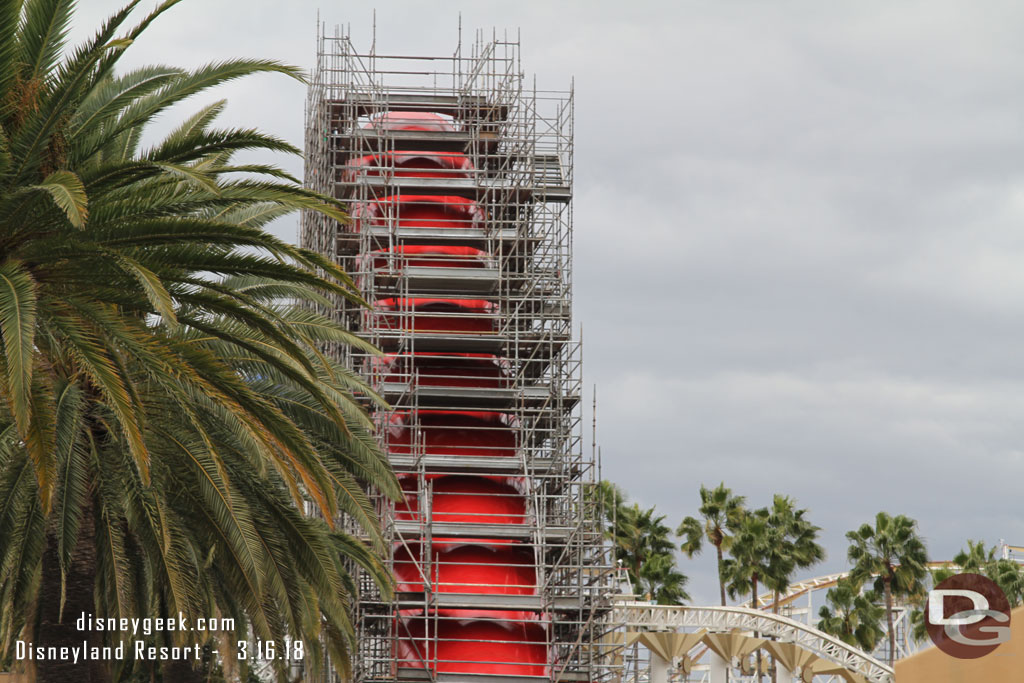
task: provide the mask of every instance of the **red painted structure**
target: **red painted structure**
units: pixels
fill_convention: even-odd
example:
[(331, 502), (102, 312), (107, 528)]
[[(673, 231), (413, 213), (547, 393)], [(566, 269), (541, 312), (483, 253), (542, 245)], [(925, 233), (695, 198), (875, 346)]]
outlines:
[(495, 265), (492, 258), (486, 251), (470, 247), (443, 245), (401, 245), (390, 248), (376, 250), (359, 260), (361, 270), (367, 268), (374, 271), (389, 268), (399, 271), (407, 267), (452, 268), (483, 268)]
[(372, 176), (442, 178), (470, 178), (474, 169), (473, 165), (466, 155), (459, 153), (427, 153), (416, 151), (396, 151), (363, 156), (349, 161), (342, 173), (342, 182), (352, 182), (361, 175)]
[(375, 128), (380, 130), (399, 131), (444, 132), (456, 132), (457, 128), (451, 118), (432, 112), (425, 112), (411, 111), (409, 112), (388, 112), (371, 118), (371, 120), (362, 127), (367, 128)]
[(428, 565), (417, 559), (425, 551), (419, 543), (409, 548), (400, 545), (395, 549), (394, 568), (398, 591), (421, 592), (425, 590), (425, 578), (433, 592), (512, 595), (537, 595), (535, 559), (531, 549), (520, 544), (471, 544), (455, 539), (449, 542), (434, 539)]
[[(522, 524), (526, 522), (525, 500), (519, 491), (503, 478), (475, 476), (440, 475), (432, 479), (433, 494), (430, 503), (432, 521), (442, 523), (490, 524)], [(395, 516), (397, 520), (422, 520), (417, 491), (413, 490), (406, 493), (404, 501), (396, 504)]]
[(357, 259), (359, 274), (356, 280), (357, 286), (364, 291), (370, 278), (397, 277), (407, 272), (407, 268), (420, 268), (429, 269), (444, 268), (477, 269), (494, 267), (495, 263), (492, 257), (485, 251), (471, 247), (444, 245), (399, 245), (394, 247), (376, 250)]
[[(424, 595), (421, 609), (402, 608), (393, 616), (396, 667), (427, 669), (437, 674), (458, 673), (541, 677), (549, 675), (548, 627), (539, 610), (520, 600), (509, 602), (509, 609), (481, 608), (478, 603), (426, 609), (429, 594), (528, 596), (538, 595), (536, 560), (532, 547), (516, 537), (516, 530), (531, 521), (522, 480), (499, 476), (458, 474), (458, 457), (516, 456), (517, 436), (511, 416), (498, 412), (434, 409), (392, 414), (382, 428), (390, 455), (455, 456), (442, 470), (400, 477), (405, 496), (394, 507), (395, 523), (443, 524), (455, 538), (407, 538), (395, 547), (393, 566), (399, 593)], [(476, 247), (481, 237), (465, 229), (483, 229), (484, 212), (474, 200), (454, 195), (400, 194), (353, 204), (350, 231), (361, 232), (375, 228), (424, 230), (416, 235), (436, 236), (443, 244), (408, 244), (399, 240), (362, 255), (357, 262), (362, 278), (398, 278), (409, 268), (496, 268), (492, 255)], [(373, 300), (373, 310), (364, 313), (363, 329), (420, 335), (488, 335), (503, 328), (502, 312), (495, 303), (484, 298), (394, 296)], [(413, 387), (501, 389), (512, 386), (508, 361), (493, 354), (459, 352), (458, 347), (427, 353), (396, 353), (368, 361), (372, 376), (379, 382), (416, 381)], [(350, 160), (342, 171), (342, 182), (352, 182), (361, 177), (414, 177), (440, 179), (470, 179), (475, 173), (474, 165), (464, 153), (397, 151), (367, 155)], [(431, 112), (392, 112), (372, 118), (364, 127), (397, 131), (456, 132), (453, 121)], [(420, 500), (421, 490), (430, 492), (430, 500)], [(478, 537), (489, 533), (500, 538)]]
[(464, 228), (482, 229), (484, 216), (483, 211), (475, 201), (459, 196), (431, 195), (393, 195), (374, 201), (356, 203), (351, 210), (351, 229), (356, 232), (361, 231), (364, 224), (383, 227), (400, 226), (410, 228), (435, 228), (456, 230)]
[(488, 333), (496, 331), (500, 326), (497, 316), (499, 310), (497, 305), (489, 301), (480, 299), (414, 298), (384, 298), (374, 302), (375, 312), (367, 312), (369, 320), (365, 326), (385, 330), (400, 330), (406, 332), (429, 334), (445, 334)]
[(547, 676), (549, 672), (547, 652), (547, 629), (545, 623), (502, 620), (436, 618), (436, 634), (434, 621), (430, 617), (404, 618), (399, 624), (396, 658), (399, 668), (428, 668), (440, 673), (477, 673), (518, 676)]
[(469, 353), (437, 353), (417, 352), (413, 353), (391, 354), (373, 358), (371, 362), (373, 374), (383, 382), (398, 382), (414, 380), (417, 386), (469, 387), (474, 388), (508, 388), (511, 383), (507, 361), (493, 354)]
[[(418, 411), (418, 422), (423, 453), (428, 455), (471, 456), (489, 456), (510, 457), (515, 455), (516, 437), (507, 416), (501, 413), (480, 411), (424, 411)], [(413, 437), (414, 433), (408, 423), (410, 415), (401, 413), (393, 416), (388, 428), (387, 443), (389, 453), (399, 455), (414, 453)]]

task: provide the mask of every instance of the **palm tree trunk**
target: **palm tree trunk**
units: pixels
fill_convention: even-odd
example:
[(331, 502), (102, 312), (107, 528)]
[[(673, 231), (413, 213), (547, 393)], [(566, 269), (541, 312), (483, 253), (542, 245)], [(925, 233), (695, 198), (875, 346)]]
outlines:
[(884, 593), (886, 608), (887, 627), (889, 644), (888, 664), (891, 668), (894, 665), (895, 653), (895, 637), (893, 621), (893, 599), (891, 590), (890, 579), (887, 577), (883, 579)]
[[(780, 611), (780, 607), (779, 603), (780, 597), (780, 592), (776, 589), (773, 593), (773, 613), (778, 615)], [(771, 679), (772, 683), (777, 683), (777, 668), (774, 664), (774, 659), (773, 661), (773, 665), (771, 669)]]
[(722, 567), (724, 559), (723, 556), (723, 551), (720, 543), (716, 545), (718, 568), (718, 573), (720, 589), (721, 606), (726, 606), (726, 593), (725, 582), (722, 576)]
[[(76, 547), (73, 552), (66, 579), (65, 606), (61, 614), (61, 575), (56, 536), (52, 531), (47, 533), (47, 542), (43, 557), (38, 611), (39, 617), (35, 642), (38, 647), (81, 647), (84, 640), (92, 647), (100, 644), (96, 632), (76, 630), (76, 622), (82, 614), (95, 616), (94, 595), (96, 560), (94, 519), (91, 496), (86, 496)], [(103, 662), (90, 661), (86, 663), (44, 659), (36, 662), (36, 682), (41, 683), (104, 683), (111, 680)]]

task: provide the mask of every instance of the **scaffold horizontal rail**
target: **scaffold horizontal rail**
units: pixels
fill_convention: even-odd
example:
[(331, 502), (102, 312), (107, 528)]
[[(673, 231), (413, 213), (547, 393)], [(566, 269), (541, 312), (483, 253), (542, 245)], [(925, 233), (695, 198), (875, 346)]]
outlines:
[[(537, 683), (541, 681), (551, 681), (551, 676), (542, 676), (486, 674), (432, 672), (424, 669), (405, 668), (399, 669), (396, 678), (367, 679), (379, 683), (395, 683), (395, 681), (431, 681), (435, 683)], [(590, 680), (585, 675), (568, 672), (564, 675), (558, 677), (557, 681), (565, 681), (569, 683), (583, 683)]]
[[(458, 455), (400, 455), (390, 454), (389, 460), (392, 467), (401, 472), (417, 472), (422, 465), (425, 472), (433, 473), (458, 471), (470, 474), (513, 474), (524, 473), (524, 462), (522, 458), (514, 456), (484, 456), (478, 457)], [(538, 458), (533, 460), (537, 468), (545, 469), (550, 467), (551, 458)]]
[[(543, 598), (538, 595), (522, 595), (436, 592), (429, 597), (429, 604), (430, 608), (447, 609), (455, 609), (459, 608), (474, 609), (513, 610), (540, 611), (543, 607)], [(424, 605), (424, 593), (398, 593), (397, 598), (399, 606), (406, 609)]]
[[(359, 179), (358, 184), (380, 195), (389, 192), (419, 195), (431, 194), (464, 197), (477, 200), (485, 199), (524, 204), (535, 200), (564, 203), (571, 201), (572, 193), (568, 186), (558, 183), (546, 184), (543, 180), (550, 179), (550, 175), (544, 174), (537, 179), (479, 178), (448, 178), (399, 176), (395, 177), (370, 175)], [(339, 198), (349, 198), (355, 190), (356, 182), (338, 180), (334, 185)]]
[(524, 358), (528, 357), (542, 359), (556, 355), (569, 341), (570, 333), (541, 332), (518, 335), (497, 333), (491, 334), (433, 334), (427, 333), (417, 334), (414, 339), (399, 333), (381, 333), (375, 340), (384, 351), (391, 351), (406, 348), (424, 351), (482, 353), (502, 353), (508, 357)]
[(344, 120), (351, 110), (357, 116), (366, 116), (384, 111), (397, 112), (415, 112), (426, 111), (451, 115), (459, 120), (478, 120), (503, 121), (509, 116), (509, 108), (505, 105), (492, 103), (484, 96), (455, 94), (401, 92), (389, 92), (355, 93), (329, 103), (334, 118)]
[[(481, 524), (454, 522), (434, 522), (429, 525), (433, 535), (437, 537), (529, 540), (539, 535), (548, 541), (563, 541), (571, 535), (574, 530), (563, 526), (548, 525), (543, 528), (528, 524)], [(421, 538), (424, 534), (426, 525), (418, 522), (396, 521), (394, 525), (396, 532), (404, 538)]]
[(397, 291), (408, 293), (443, 293), (475, 295), (488, 294), (497, 291), (501, 282), (501, 272), (496, 268), (477, 268), (404, 266), (398, 274), (375, 274), (377, 290), (384, 292)]
[[(502, 253), (512, 247), (526, 246), (530, 247), (542, 241), (541, 237), (524, 233), (513, 227), (502, 227), (481, 229), (463, 228), (458, 231), (442, 228), (399, 225), (393, 229), (387, 226), (372, 226), (365, 231), (372, 248), (388, 247), (391, 243), (414, 245), (428, 245), (450, 243), (466, 246), (489, 249), (493, 246), (496, 253)], [(337, 236), (337, 255), (348, 256), (358, 253), (362, 245), (362, 237), (360, 233), (348, 232), (340, 232)]]
[(403, 399), (410, 396), (415, 390), (415, 401), (421, 407), (440, 407), (449, 406), (454, 409), (471, 408), (508, 409), (517, 406), (528, 408), (536, 408), (556, 400), (563, 409), (570, 409), (579, 401), (579, 396), (554, 394), (551, 386), (529, 386), (507, 389), (486, 387), (449, 386), (435, 385), (419, 385), (411, 382), (383, 382), (381, 392), (386, 400), (393, 405), (399, 406), (405, 403)]
[[(355, 150), (373, 152), (399, 148), (427, 151), (464, 152), (476, 141), (479, 145), (480, 137), (467, 130), (445, 131), (388, 131), (384, 134), (374, 129), (356, 129), (347, 133), (334, 134), (331, 138), (336, 151)], [(483, 153), (491, 153), (494, 141), (485, 140), (489, 145), (483, 148)]]

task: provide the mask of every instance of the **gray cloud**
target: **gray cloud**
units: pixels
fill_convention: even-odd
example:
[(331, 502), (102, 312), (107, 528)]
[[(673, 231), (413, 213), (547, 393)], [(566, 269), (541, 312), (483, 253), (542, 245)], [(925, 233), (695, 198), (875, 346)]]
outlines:
[[(656, 504), (673, 525), (695, 507), (698, 483), (724, 481), (761, 505), (776, 491), (794, 495), (826, 530), (829, 559), (820, 572), (845, 568), (845, 532), (884, 509), (917, 517), (935, 558), (950, 557), (969, 537), (1024, 542), (1018, 487), (1024, 476), (1024, 366), (1019, 342), (1024, 336), (1024, 196), (1023, 8), (1012, 2), (709, 3), (693, 2), (437, 3), (381, 2), (377, 10), (378, 50), (441, 55), (454, 50), (460, 9), (465, 38), (477, 27), (522, 27), (524, 68), (549, 89), (576, 83), (576, 314), (585, 327), (586, 382), (601, 386), (600, 429), (605, 473), (646, 506)], [(186, 2), (153, 28), (149, 41), (132, 48), (134, 61), (191, 64), (238, 55), (272, 56), (309, 68), (314, 63), (316, 2), (222, 2)], [(230, 98), (229, 121), (262, 126), (301, 146), (304, 88), (275, 75), (233, 83), (216, 95)], [(361, 46), (371, 40), (369, 6), (321, 5), (320, 16), (329, 25), (349, 22)], [(711, 557), (685, 564), (698, 599), (715, 599)], [(80, 26), (91, 26), (118, 3), (95, 0), (79, 10)], [(277, 228), (294, 239), (294, 220)]]

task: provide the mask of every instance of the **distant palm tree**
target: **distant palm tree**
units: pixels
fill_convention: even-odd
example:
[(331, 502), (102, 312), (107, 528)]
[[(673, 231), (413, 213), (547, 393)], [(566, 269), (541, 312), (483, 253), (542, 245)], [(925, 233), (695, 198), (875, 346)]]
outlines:
[(616, 540), (618, 558), (624, 562), (631, 582), (639, 589), (643, 588), (642, 573), (644, 565), (657, 555), (669, 555), (674, 549), (674, 544), (670, 539), (670, 529), (663, 524), (664, 516), (655, 516), (655, 508), (642, 509), (635, 503), (621, 507), (615, 536)]
[(827, 605), (820, 607), (818, 629), (835, 637), (868, 653), (872, 653), (885, 633), (881, 626), (881, 622), (885, 609), (878, 605), (882, 597), (873, 590), (862, 592), (861, 586), (846, 576), (837, 581), (836, 586), (828, 591), (826, 595)]
[[(727, 591), (733, 596), (751, 592), (751, 609), (758, 609), (758, 586), (762, 583), (774, 593), (773, 611), (778, 612), (780, 594), (787, 590), (794, 570), (812, 566), (824, 559), (824, 549), (815, 541), (820, 528), (810, 523), (805, 517), (807, 510), (797, 509), (792, 498), (776, 494), (771, 508), (762, 508), (752, 511), (739, 511), (732, 523), (734, 534), (729, 552), (731, 557), (723, 562), (723, 574), (728, 581)], [(760, 671), (761, 653), (757, 652), (757, 670)]]
[[(933, 586), (958, 573), (965, 572), (982, 574), (995, 582), (1006, 596), (1011, 608), (1019, 606), (1024, 598), (1024, 568), (1017, 562), (997, 556), (997, 546), (986, 546), (984, 541), (967, 540), (967, 547), (955, 555), (950, 566), (930, 569), (931, 582)], [(911, 600), (916, 605), (910, 614), (913, 638), (919, 643), (928, 639), (927, 626), (924, 617), (923, 595), (921, 600)]]
[(721, 605), (726, 606), (726, 583), (723, 573), (724, 552), (728, 551), (732, 542), (730, 530), (736, 523), (745, 504), (745, 497), (735, 495), (722, 482), (712, 490), (702, 485), (700, 489), (701, 504), (699, 508), (700, 519), (688, 516), (681, 523), (675, 532), (684, 539), (680, 547), (690, 558), (702, 550), (703, 541), (707, 540), (716, 549)]
[(968, 540), (966, 548), (960, 550), (953, 558), (953, 562), (961, 571), (978, 573), (984, 571), (985, 567), (996, 561), (996, 550), (995, 546), (988, 547), (983, 541)]
[(637, 504), (627, 505), (622, 490), (610, 482), (601, 481), (594, 492), (602, 505), (607, 523), (605, 535), (614, 543), (616, 560), (625, 568), (633, 590), (642, 595), (647, 595), (659, 604), (680, 604), (690, 597), (685, 589), (688, 578), (677, 569), (674, 551), (676, 547), (671, 539), (671, 530), (663, 523), (665, 516), (656, 516), (656, 508), (643, 509)]
[(963, 572), (971, 572), (981, 574), (996, 582), (1007, 598), (1011, 608), (1020, 605), (1024, 599), (1024, 568), (1017, 562), (997, 556), (997, 546), (987, 546), (984, 541), (967, 540), (967, 548), (963, 549), (953, 557), (952, 562)]
[(679, 605), (691, 598), (685, 588), (689, 578), (681, 573), (676, 566), (676, 558), (672, 552), (663, 552), (649, 555), (642, 565), (639, 572), (640, 592), (651, 597), (657, 604), (668, 605)]
[(729, 551), (731, 557), (723, 561), (723, 575), (728, 582), (728, 592), (734, 596), (751, 592), (751, 608), (757, 608), (758, 586), (762, 584), (774, 592), (777, 612), (778, 596), (787, 589), (794, 571), (812, 566), (824, 559), (824, 550), (816, 541), (820, 528), (810, 523), (806, 518), (807, 509), (796, 509), (794, 500), (786, 496), (775, 495), (772, 507), (740, 512), (732, 523), (734, 533)]
[(851, 542), (848, 552), (848, 559), (853, 565), (850, 574), (851, 580), (862, 583), (873, 578), (875, 590), (884, 596), (889, 650), (888, 661), (891, 667), (895, 658), (895, 632), (893, 624), (893, 608), (894, 596), (909, 597), (922, 594), (925, 589), (923, 580), (927, 574), (927, 554), (924, 542), (918, 534), (916, 521), (902, 515), (893, 516), (880, 511), (876, 516), (874, 527), (866, 523), (856, 530), (848, 532), (847, 537)]
[[(778, 552), (775, 547), (780, 541), (778, 530), (772, 527), (771, 513), (767, 507), (751, 511), (741, 511), (732, 525), (734, 533), (729, 551), (731, 557), (724, 560), (721, 573), (727, 581), (727, 591), (733, 599), (749, 590), (751, 595), (750, 609), (757, 609), (758, 591), (759, 585), (773, 576), (790, 573), (792, 569), (792, 559)], [(755, 673), (758, 681), (761, 677), (761, 652), (757, 651)], [(785, 567), (779, 566), (782, 561), (790, 562)]]
[[(911, 638), (918, 643), (923, 643), (929, 639), (924, 610), (926, 606), (927, 592), (923, 592), (918, 595), (910, 596), (907, 600), (908, 605), (912, 607), (908, 617)], [(952, 565), (929, 568), (926, 579), (932, 587), (957, 574), (959, 568)]]
[(769, 571), (764, 578), (765, 585), (773, 591), (773, 612), (779, 613), (780, 595), (788, 590), (793, 572), (799, 569), (807, 569), (825, 560), (825, 549), (816, 541), (821, 528), (810, 523), (806, 518), (807, 510), (796, 508), (794, 499), (776, 493), (774, 497), (768, 523), (774, 539), (770, 549)]
[(777, 539), (770, 523), (771, 514), (767, 507), (755, 510), (742, 512), (734, 525), (734, 533), (729, 551), (730, 557), (724, 560), (722, 573), (727, 582), (727, 591), (732, 598), (750, 593), (751, 597), (750, 609), (757, 609), (758, 588), (767, 577), (774, 573), (780, 572), (781, 568), (772, 563), (778, 559), (773, 554), (773, 546)]

